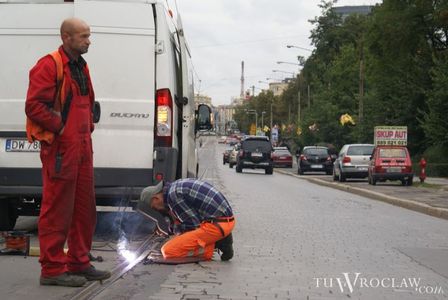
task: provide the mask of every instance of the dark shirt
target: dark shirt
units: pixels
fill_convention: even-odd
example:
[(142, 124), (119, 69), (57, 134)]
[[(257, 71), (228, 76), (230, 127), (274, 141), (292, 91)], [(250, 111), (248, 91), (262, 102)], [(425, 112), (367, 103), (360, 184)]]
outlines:
[(223, 217), (229, 217), (233, 216), (233, 212), (229, 203), (222, 193), (208, 183), (195, 179), (181, 179), (170, 183), (166, 183), (163, 191), (165, 203), (181, 224), (176, 228), (182, 232), (198, 228), (201, 222), (208, 219)]
[(88, 79), (85, 73), (84, 72), (84, 68), (86, 64), (86, 61), (80, 56), (77, 61), (70, 58), (69, 65), (71, 73), (71, 77), (77, 82), (80, 90), (80, 94), (84, 96), (89, 94), (88, 93)]

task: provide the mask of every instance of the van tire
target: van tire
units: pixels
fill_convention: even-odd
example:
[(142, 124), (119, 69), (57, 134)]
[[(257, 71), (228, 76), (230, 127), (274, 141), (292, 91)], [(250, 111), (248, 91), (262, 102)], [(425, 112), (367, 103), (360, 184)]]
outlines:
[(0, 231), (7, 231), (12, 230), (15, 226), (18, 217), (16, 209), (8, 200), (2, 199), (4, 200), (0, 200)]

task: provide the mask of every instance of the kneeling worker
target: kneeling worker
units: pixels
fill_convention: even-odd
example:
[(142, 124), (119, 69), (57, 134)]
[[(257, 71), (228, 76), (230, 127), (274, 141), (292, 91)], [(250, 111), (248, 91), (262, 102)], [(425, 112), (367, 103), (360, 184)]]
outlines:
[(176, 221), (173, 232), (177, 235), (164, 244), (161, 250), (164, 258), (199, 257), (209, 261), (212, 258), (216, 242), (216, 248), (222, 252), (221, 256), (221, 260), (225, 261), (230, 260), (233, 256), (233, 241), (231, 233), (235, 225), (235, 221), (231, 207), (229, 203), (222, 193), (208, 183), (195, 179), (181, 179), (170, 183), (159, 182), (157, 185), (148, 187), (142, 191), (139, 205), (141, 209), (145, 206), (158, 211), (164, 214), (170, 214)]

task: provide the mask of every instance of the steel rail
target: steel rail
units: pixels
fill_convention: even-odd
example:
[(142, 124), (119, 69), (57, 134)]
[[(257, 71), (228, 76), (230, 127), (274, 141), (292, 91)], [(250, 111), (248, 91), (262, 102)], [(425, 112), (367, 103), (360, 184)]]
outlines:
[(106, 289), (115, 283), (119, 279), (133, 268), (158, 247), (165, 239), (165, 238), (157, 236), (154, 234), (144, 241), (135, 252), (137, 258), (131, 262), (124, 261), (116, 266), (111, 272), (112, 274), (110, 278), (104, 281), (94, 281), (77, 293), (70, 298), (72, 300), (88, 300), (93, 299)]

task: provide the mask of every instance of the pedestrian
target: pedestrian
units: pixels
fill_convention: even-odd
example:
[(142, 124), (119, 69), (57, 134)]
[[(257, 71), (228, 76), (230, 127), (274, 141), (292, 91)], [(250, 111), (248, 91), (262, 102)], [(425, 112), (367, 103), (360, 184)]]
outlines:
[(156, 185), (145, 188), (142, 192), (139, 207), (142, 211), (148, 208), (173, 216), (175, 223), (173, 230), (176, 236), (164, 244), (161, 249), (164, 258), (198, 257), (204, 260), (208, 260), (212, 258), (215, 247), (221, 251), (221, 260), (228, 261), (233, 257), (233, 242), (232, 231), (235, 224), (235, 220), (231, 206), (222, 193), (208, 183), (200, 180), (188, 178), (168, 183), (160, 182)]
[(297, 164), (299, 163), (300, 153), (300, 146), (297, 146), (297, 148), (295, 152), (295, 156), (296, 158)]
[[(89, 255), (96, 223), (96, 207), (93, 178), (93, 156), (91, 134), (94, 128), (92, 110), (94, 99), (94, 93), (87, 65), (81, 55), (87, 52), (90, 44), (90, 28), (83, 20), (71, 18), (63, 21), (60, 29), (62, 44), (56, 52), (60, 54), (59, 62), (51, 55), (47, 55), (40, 59), (30, 72), (28, 90), (25, 108), (27, 117), (47, 131), (54, 134), (54, 140), (50, 143), (41, 140), (41, 151), (43, 190), (38, 226), (41, 272), (40, 285), (82, 286), (89, 280), (103, 280), (110, 277), (110, 272), (95, 269), (90, 263)], [(62, 113), (54, 109), (56, 95), (61, 90), (57, 83), (57, 67), (62, 61), (64, 79), (67, 84), (63, 84), (64, 92), (60, 93), (67, 95)], [(64, 254), (64, 245), (67, 241), (68, 253)]]

